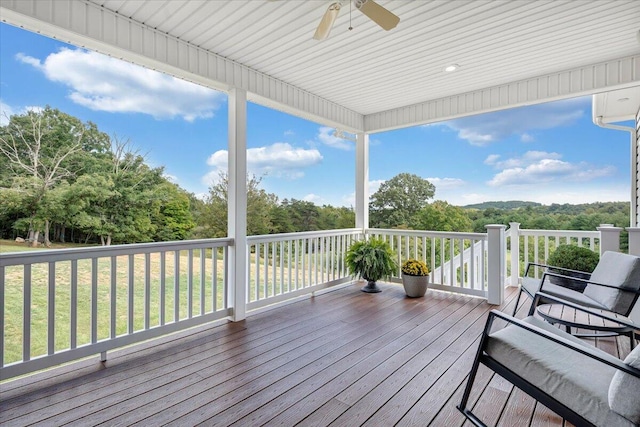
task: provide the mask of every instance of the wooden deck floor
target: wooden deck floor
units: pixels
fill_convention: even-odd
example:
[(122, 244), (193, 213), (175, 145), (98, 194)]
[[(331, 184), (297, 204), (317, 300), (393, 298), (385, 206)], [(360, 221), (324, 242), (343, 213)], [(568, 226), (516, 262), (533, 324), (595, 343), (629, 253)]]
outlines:
[[(158, 341), (112, 353), (104, 365), (93, 359), (0, 385), (0, 425), (164, 425), (187, 426), (199, 424), (221, 426), (359, 426), (463, 426), (464, 420), (455, 407), (459, 401), (488, 311), (493, 307), (478, 299), (430, 291), (426, 298), (407, 299), (400, 285), (382, 284), (383, 292), (379, 294), (364, 294), (354, 285), (251, 316), (246, 321), (202, 328)], [(499, 377), (481, 368), (472, 397), (478, 415), (489, 423), (501, 426), (562, 426), (562, 420)], [(596, 343), (602, 348), (622, 357), (628, 350), (628, 340), (608, 338)], [(501, 309), (510, 311), (516, 295), (513, 289), (507, 291), (507, 302)]]

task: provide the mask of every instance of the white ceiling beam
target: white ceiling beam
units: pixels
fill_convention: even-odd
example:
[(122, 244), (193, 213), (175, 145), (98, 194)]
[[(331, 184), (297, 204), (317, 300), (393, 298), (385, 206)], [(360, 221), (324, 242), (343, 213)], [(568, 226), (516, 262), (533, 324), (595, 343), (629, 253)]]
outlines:
[(354, 132), (363, 130), (363, 116), (358, 113), (236, 62), (220, 56), (94, 4), (79, 0), (0, 0), (0, 18), (3, 22), (20, 27), (78, 46), (96, 51), (214, 89), (226, 92), (231, 88), (239, 88), (247, 91), (249, 100), (317, 122)]
[(638, 55), (586, 66), (484, 89), (428, 101), (365, 116), (365, 132), (373, 133), (406, 127), (443, 121), (483, 113), (594, 94), (600, 92), (626, 88), (640, 85), (640, 55)]

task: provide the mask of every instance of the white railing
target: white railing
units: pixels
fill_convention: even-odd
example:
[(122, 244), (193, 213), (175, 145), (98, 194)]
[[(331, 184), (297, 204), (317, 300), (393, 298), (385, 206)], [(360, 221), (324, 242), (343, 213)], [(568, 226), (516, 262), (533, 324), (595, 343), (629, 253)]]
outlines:
[(3, 254), (0, 258), (0, 329), (3, 333), (0, 337), (0, 379), (6, 379), (98, 353), (106, 360), (106, 351), (230, 316), (227, 258), (232, 239), (207, 239), (192, 241), (140, 244)]
[(350, 281), (351, 277), (344, 264), (344, 255), (351, 243), (362, 238), (362, 231), (358, 229), (337, 230), (278, 234), (247, 237), (249, 267), (248, 268), (247, 309), (251, 310), (300, 296), (323, 288)]
[[(508, 274), (511, 279), (507, 283), (515, 286), (522, 275), (527, 264), (531, 262), (546, 264), (550, 254), (561, 244), (570, 244), (588, 248), (595, 252), (600, 252), (602, 242), (601, 231), (563, 230), (544, 230), (520, 229), (518, 223), (511, 223), (507, 235), (507, 243), (510, 253), (508, 260)], [(539, 277), (543, 271), (537, 267), (534, 271), (534, 277)]]
[[(410, 258), (423, 260), (429, 267), (430, 273), (429, 288), (486, 297), (488, 288), (487, 273), (487, 234), (481, 233), (467, 233), (423, 231), (388, 229), (368, 229), (365, 233), (369, 236), (380, 238), (390, 243), (396, 254), (399, 267), (403, 261)], [(402, 274), (399, 268), (393, 279), (398, 282)]]

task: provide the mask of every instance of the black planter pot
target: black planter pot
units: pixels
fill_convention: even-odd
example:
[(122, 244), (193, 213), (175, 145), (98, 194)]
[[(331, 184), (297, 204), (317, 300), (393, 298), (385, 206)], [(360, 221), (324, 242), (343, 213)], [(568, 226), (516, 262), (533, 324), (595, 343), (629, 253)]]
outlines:
[[(584, 282), (573, 280), (571, 278), (565, 277), (550, 276), (550, 282), (555, 285), (562, 286), (581, 293), (583, 292), (587, 284)], [(558, 271), (551, 270), (552, 272), (582, 279), (589, 279), (591, 274), (579, 273), (574, 273)]]
[(377, 285), (375, 281), (368, 281), (366, 286), (365, 284), (365, 286), (361, 288), (361, 291), (368, 293), (378, 293), (382, 291)]

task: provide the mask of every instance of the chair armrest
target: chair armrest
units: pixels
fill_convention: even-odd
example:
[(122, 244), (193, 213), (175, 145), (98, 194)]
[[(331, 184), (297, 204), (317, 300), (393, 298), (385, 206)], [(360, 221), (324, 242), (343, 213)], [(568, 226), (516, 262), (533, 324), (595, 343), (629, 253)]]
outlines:
[(532, 315), (532, 311), (539, 305), (540, 299), (544, 298), (545, 301), (552, 301), (556, 303), (564, 305), (585, 313), (604, 319), (618, 324), (636, 329), (640, 328), (640, 325), (628, 320), (617, 318), (606, 314), (594, 309), (569, 301), (563, 299), (559, 297), (541, 292), (536, 292), (529, 314)]
[[(600, 362), (608, 365), (616, 369), (627, 373), (635, 377), (640, 378), (640, 369), (635, 368), (608, 354), (603, 355), (595, 350), (597, 350), (594, 346), (592, 350), (585, 346), (578, 345), (558, 335), (553, 334), (545, 330), (529, 324), (497, 310), (493, 309), (489, 314), (487, 321), (487, 325), (483, 333), (482, 342), (487, 343), (487, 338), (490, 334), (490, 329), (495, 318), (498, 318), (523, 329), (584, 355)], [(548, 296), (543, 294), (546, 298)]]
[(584, 279), (565, 275), (552, 272), (546, 271), (543, 275), (540, 286), (541, 291), (545, 281), (546, 277), (554, 277), (565, 278), (570, 279), (576, 282), (581, 282), (589, 285), (593, 285), (605, 287), (618, 290), (624, 292), (640, 295), (640, 289), (636, 290), (625, 288), (621, 288), (613, 285), (591, 281), (590, 279)]
[[(558, 271), (574, 273), (578, 273), (591, 276), (589, 275), (593, 274), (585, 271), (583, 271), (570, 269), (551, 265), (541, 263), (529, 262), (526, 267), (524, 276), (527, 277), (531, 266), (542, 267), (547, 269), (552, 269)], [(553, 272), (556, 274), (563, 274), (561, 273), (557, 273)]]

